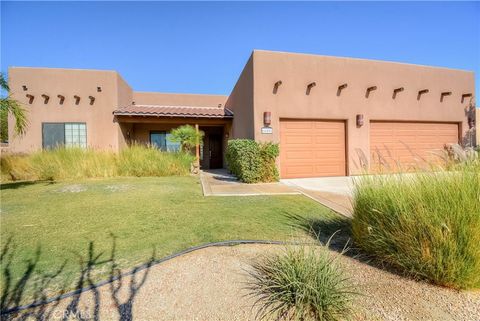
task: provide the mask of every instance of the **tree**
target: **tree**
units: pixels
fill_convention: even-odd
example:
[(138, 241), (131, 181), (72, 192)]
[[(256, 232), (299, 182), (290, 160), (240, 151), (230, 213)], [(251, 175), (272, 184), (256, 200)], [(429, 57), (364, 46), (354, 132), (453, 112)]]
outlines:
[[(3, 74), (4, 73), (0, 73), (0, 85), (2, 92), (2, 96), (0, 99), (0, 137), (1, 141), (8, 141), (8, 114), (12, 114), (15, 120), (15, 125), (14, 130), (15, 134), (19, 135), (23, 135), (26, 131), (28, 123), (26, 110), (22, 107), (20, 103), (15, 100), (11, 98), (10, 89), (7, 81)], [(4, 98), (3, 93), (7, 92)]]
[(183, 151), (187, 152), (196, 146), (197, 142), (202, 145), (204, 133), (203, 131), (197, 131), (193, 126), (189, 125), (183, 125), (171, 131), (170, 141), (173, 142), (180, 143), (181, 147)]

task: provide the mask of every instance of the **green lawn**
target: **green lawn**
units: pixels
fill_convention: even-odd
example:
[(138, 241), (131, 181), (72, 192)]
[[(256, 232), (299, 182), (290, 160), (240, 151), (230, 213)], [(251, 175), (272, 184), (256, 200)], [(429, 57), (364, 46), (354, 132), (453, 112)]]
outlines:
[[(203, 197), (198, 179), (194, 177), (165, 177), (161, 178), (123, 178), (77, 181), (73, 182), (24, 184), (20, 183), (3, 184), (1, 192), (1, 238), (3, 247), (8, 238), (12, 237), (10, 248), (14, 254), (9, 267), (14, 279), (22, 275), (28, 258), (33, 258), (39, 247), (41, 252), (36, 271), (51, 272), (67, 262), (60, 279), (70, 282), (77, 276), (79, 255), (86, 257), (89, 241), (93, 242), (95, 253), (104, 253), (102, 258), (108, 259), (112, 246), (112, 235), (116, 236), (116, 257), (121, 267), (128, 268), (146, 261), (155, 249), (158, 258), (194, 245), (214, 241), (236, 239), (260, 239), (283, 240), (305, 235), (303, 231), (292, 226), (294, 220), (289, 216), (299, 216), (319, 220), (335, 217), (334, 213), (306, 197), (297, 195), (242, 197)], [(105, 277), (105, 273), (100, 272), (94, 279)], [(101, 266), (96, 269), (102, 271)]]

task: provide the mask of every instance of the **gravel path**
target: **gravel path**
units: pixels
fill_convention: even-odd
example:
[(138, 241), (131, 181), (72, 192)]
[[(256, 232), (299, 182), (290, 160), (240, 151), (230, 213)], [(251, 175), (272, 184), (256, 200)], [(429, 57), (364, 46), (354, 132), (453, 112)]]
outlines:
[[(245, 284), (249, 262), (268, 252), (282, 251), (282, 247), (273, 245), (242, 245), (238, 246), (209, 248), (194, 252), (151, 268), (143, 285), (141, 282), (145, 272), (139, 272), (134, 279), (124, 278), (121, 289), (116, 292), (108, 285), (83, 294), (77, 302), (67, 299), (59, 303), (57, 307), (50, 306), (51, 320), (61, 320), (70, 305), (70, 319), (80, 315), (85, 319), (94, 319), (96, 301), (98, 305), (96, 312), (99, 320), (166, 320), (170, 321), (219, 320), (254, 320), (255, 312), (252, 308), (253, 299), (246, 296)], [(475, 321), (480, 320), (480, 292), (459, 292), (407, 279), (376, 268), (348, 257), (342, 256), (340, 262), (351, 277), (359, 292), (364, 293), (355, 302), (355, 320), (408, 320)]]

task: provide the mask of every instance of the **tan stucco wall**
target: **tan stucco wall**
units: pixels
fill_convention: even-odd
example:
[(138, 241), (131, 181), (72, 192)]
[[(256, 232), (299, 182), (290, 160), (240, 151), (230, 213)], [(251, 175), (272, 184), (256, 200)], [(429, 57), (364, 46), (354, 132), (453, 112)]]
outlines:
[(253, 105), (254, 101), (254, 82), (253, 75), (254, 71), (253, 64), (253, 56), (251, 56), (243, 70), (226, 103), (226, 107), (233, 111), (234, 115), (234, 120), (232, 128), (232, 138), (245, 138), (254, 139), (254, 129), (253, 125), (254, 121)]
[[(15, 136), (13, 132), (14, 124), (13, 119), (9, 117), (9, 152), (30, 152), (42, 148), (42, 122), (87, 122), (87, 143), (89, 147), (107, 150), (118, 150), (119, 142), (118, 124), (113, 122), (112, 111), (119, 101), (118, 90), (119, 81), (117, 72), (111, 71), (45, 68), (34, 68), (12, 67), (9, 71), (9, 83), (14, 100), (18, 100), (27, 111), (29, 124), (26, 134), (22, 137)], [(33, 104), (29, 104), (26, 94), (30, 94), (35, 96)], [(56, 95), (62, 95), (66, 97), (64, 102), (61, 106)], [(74, 101), (74, 94), (82, 97), (78, 106)], [(50, 96), (49, 102), (45, 105), (42, 93)], [(90, 105), (89, 95), (95, 97), (94, 105)], [(129, 89), (128, 85), (122, 84), (125, 90)], [(102, 92), (97, 92), (97, 86), (102, 88)], [(22, 89), (23, 85), (27, 86), (27, 92)]]
[(133, 92), (133, 100), (136, 105), (155, 105), (178, 106), (186, 106), (209, 107), (219, 107), (219, 105), (224, 106), (228, 96), (218, 95), (188, 94), (168, 93), (144, 92)]
[[(460, 96), (464, 93), (474, 93), (474, 76), (473, 72), (396, 63), (346, 58), (329, 57), (312, 55), (262, 51), (255, 51), (253, 55), (254, 75), (253, 79), (254, 93), (254, 136), (256, 140), (279, 142), (279, 122), (281, 118), (330, 119), (346, 120), (347, 126), (347, 148), (348, 174), (354, 174), (360, 171), (354, 163), (358, 163), (357, 148), (369, 158), (369, 120), (376, 120), (457, 122), (461, 124), (462, 136), (468, 128), (465, 109), (468, 105), (468, 98), (462, 105)], [(272, 122), (273, 134), (260, 134), (263, 123), (263, 114), (266, 110), (272, 112)], [(356, 114), (364, 114), (365, 125), (357, 129)], [(392, 99), (393, 88), (404, 87), (404, 91), (398, 94), (396, 99)], [(277, 93), (272, 94), (273, 84), (279, 80), (283, 81)], [(316, 86), (306, 96), (306, 85), (315, 80)], [(452, 95), (440, 102), (440, 92), (451, 91)], [(345, 82), (349, 85), (337, 97), (337, 87)], [(377, 86), (377, 90), (371, 92), (369, 98), (365, 97), (366, 89), (371, 86)], [(423, 89), (429, 89), (429, 93), (422, 95), (421, 99), (417, 101), (417, 92)], [(237, 114), (235, 114), (234, 127), (236, 126)]]
[[(131, 88), (125, 80), (118, 74), (116, 75), (117, 95), (117, 105), (111, 110), (118, 108), (118, 106), (127, 106), (133, 103), (133, 92)], [(117, 127), (118, 143), (118, 149), (121, 149), (127, 146), (130, 141), (128, 135), (131, 131), (131, 125), (118, 123), (118, 121), (112, 114), (112, 121), (120, 125)]]

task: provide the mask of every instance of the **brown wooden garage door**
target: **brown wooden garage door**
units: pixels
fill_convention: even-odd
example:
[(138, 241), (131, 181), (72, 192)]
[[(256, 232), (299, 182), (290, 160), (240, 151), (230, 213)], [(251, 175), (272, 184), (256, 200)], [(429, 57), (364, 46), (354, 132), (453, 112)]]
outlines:
[(281, 120), (280, 125), (280, 174), (282, 178), (292, 178), (326, 176), (341, 176), (345, 175), (345, 121), (339, 121), (297, 120)]
[(371, 170), (375, 172), (392, 170), (395, 171), (407, 171), (425, 165), (425, 162), (438, 162), (442, 159), (435, 155), (443, 152), (445, 144), (454, 143), (458, 143), (459, 127), (457, 123), (438, 123), (416, 122), (384, 122), (376, 121), (370, 123), (370, 145), (372, 166)]

